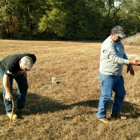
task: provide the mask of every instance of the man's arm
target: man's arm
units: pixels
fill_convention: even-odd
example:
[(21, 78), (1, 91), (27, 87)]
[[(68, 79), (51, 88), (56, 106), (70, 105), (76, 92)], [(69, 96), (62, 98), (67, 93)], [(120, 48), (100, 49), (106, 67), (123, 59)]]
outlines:
[(3, 85), (5, 89), (6, 93), (5, 97), (8, 101), (12, 101), (13, 99), (13, 97), (10, 90), (10, 84), (9, 77), (5, 74), (4, 73), (3, 80)]
[(111, 51), (109, 50), (110, 51), (106, 50), (103, 51), (107, 58), (108, 57), (112, 62), (120, 64), (123, 64), (130, 65), (128, 64), (133, 65), (140, 66), (140, 61), (135, 59), (136, 60), (129, 60), (126, 54), (124, 52), (123, 58), (119, 57), (116, 53), (115, 49), (112, 47)]

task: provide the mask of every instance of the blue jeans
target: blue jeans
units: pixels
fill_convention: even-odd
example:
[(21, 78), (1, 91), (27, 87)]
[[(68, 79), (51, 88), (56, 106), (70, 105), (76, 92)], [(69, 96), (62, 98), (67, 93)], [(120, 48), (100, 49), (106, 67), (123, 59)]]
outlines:
[(111, 100), (112, 95), (112, 91), (116, 92), (115, 93), (114, 99), (111, 110), (112, 114), (120, 114), (121, 107), (124, 97), (126, 93), (124, 86), (124, 80), (122, 76), (109, 75), (105, 75), (100, 73), (99, 72), (98, 79), (101, 85), (101, 93), (99, 102), (98, 106), (98, 110), (97, 117), (100, 118), (104, 118), (106, 117), (106, 113), (108, 106), (110, 98)]
[[(28, 88), (28, 84), (27, 79), (22, 76), (24, 75), (21, 75), (17, 77), (10, 77), (10, 89), (12, 94), (12, 90), (13, 80), (14, 78), (17, 84), (17, 89), (18, 93), (17, 98), (17, 109), (21, 109), (24, 108), (26, 100), (26, 96)], [(6, 112), (9, 113), (12, 111), (12, 102), (5, 99), (3, 100), (5, 100), (5, 104)], [(0, 76), (3, 82), (4, 71), (0, 70)], [(6, 93), (5, 89), (4, 88), (2, 89), (3, 91), (4, 96)]]

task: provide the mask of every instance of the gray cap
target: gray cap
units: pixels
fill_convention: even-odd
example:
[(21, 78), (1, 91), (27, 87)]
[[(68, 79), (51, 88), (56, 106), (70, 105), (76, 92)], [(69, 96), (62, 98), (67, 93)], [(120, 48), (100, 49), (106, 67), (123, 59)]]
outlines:
[(113, 34), (114, 32), (114, 35), (122, 38), (126, 37), (126, 34), (124, 32), (123, 26), (122, 28), (119, 24), (118, 26), (115, 26), (111, 31)]

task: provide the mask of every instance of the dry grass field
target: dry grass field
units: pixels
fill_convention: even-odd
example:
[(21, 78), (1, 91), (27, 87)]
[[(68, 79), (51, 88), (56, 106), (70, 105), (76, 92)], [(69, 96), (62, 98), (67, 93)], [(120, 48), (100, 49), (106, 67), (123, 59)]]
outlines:
[[(100, 86), (97, 79), (98, 75), (100, 49), (101, 43), (95, 42), (75, 42), (53, 41), (24, 41), (4, 40), (0, 40), (0, 59), (1, 59), (11, 53), (26, 52), (34, 53), (37, 57), (37, 61), (32, 69), (28, 74), (29, 90), (28, 89), (26, 107), (30, 109), (31, 113), (27, 115), (19, 115), (17, 120), (12, 122), (11, 126), (9, 128), (9, 120), (5, 113), (5, 110), (2, 98), (2, 92), (0, 95), (0, 140), (140, 140), (140, 67), (134, 67), (135, 72), (135, 76), (132, 76), (128, 73), (126, 73), (126, 66), (124, 66), (123, 72), (127, 94), (122, 107), (122, 114), (127, 115), (127, 120), (113, 120), (111, 124), (104, 124), (96, 118), (97, 107), (100, 94)], [(139, 46), (135, 46), (125, 45), (125, 49), (130, 59), (140, 58), (140, 50)], [(14, 82), (14, 94), (15, 107), (16, 105), (16, 86)], [(107, 114), (110, 118), (110, 108), (112, 100), (111, 99)], [(52, 82), (52, 77), (57, 78), (53, 84)], [(2, 91), (2, 84), (0, 81), (0, 87)]]

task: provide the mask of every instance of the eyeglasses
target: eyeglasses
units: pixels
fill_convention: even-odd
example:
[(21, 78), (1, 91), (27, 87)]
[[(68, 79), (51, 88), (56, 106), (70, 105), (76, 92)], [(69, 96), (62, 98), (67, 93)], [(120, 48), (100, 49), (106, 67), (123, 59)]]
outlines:
[(113, 33), (113, 36), (114, 34), (117, 38), (118, 37), (119, 40), (123, 39), (122, 38), (118, 36)]
[(122, 39), (122, 38), (118, 36), (118, 39)]

